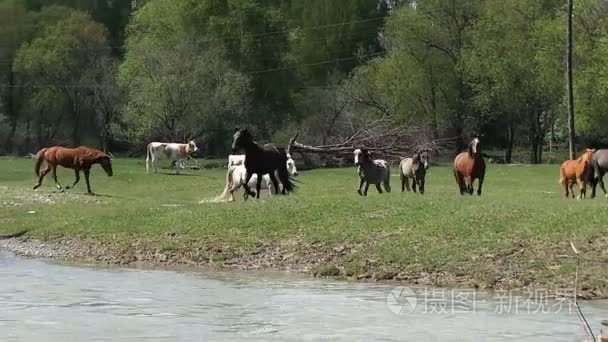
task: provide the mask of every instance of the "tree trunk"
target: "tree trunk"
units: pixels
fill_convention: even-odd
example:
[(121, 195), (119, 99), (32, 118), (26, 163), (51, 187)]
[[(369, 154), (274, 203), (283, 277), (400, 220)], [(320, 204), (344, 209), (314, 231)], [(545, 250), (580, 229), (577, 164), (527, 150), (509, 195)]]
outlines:
[(14, 138), (16, 133), (17, 123), (17, 118), (15, 117), (10, 117), (10, 130), (7, 137), (6, 142), (5, 148), (7, 154), (13, 154)]
[(543, 140), (545, 140), (541, 137), (542, 138), (539, 138), (537, 157), (537, 163), (542, 164), (543, 162), (543, 150), (544, 144)]
[(72, 135), (72, 140), (74, 147), (75, 147), (79, 146), (81, 142), (80, 139), (80, 132), (79, 127), (80, 129), (79, 120), (79, 111), (78, 94), (78, 90), (74, 91), (74, 96), (72, 106), (72, 122), (73, 126)]
[(439, 139), (438, 125), (437, 114), (437, 107), (436, 90), (435, 86), (433, 69), (431, 64), (429, 68), (430, 83), (431, 103), (431, 126), (433, 138), (435, 140)]
[(5, 143), (5, 153), (11, 154), (13, 149), (14, 141), (14, 137), (16, 132), (17, 124), (17, 114), (15, 108), (14, 94), (15, 88), (14, 86), (15, 84), (14, 74), (12, 70), (12, 63), (9, 63), (8, 78), (8, 84), (7, 107), (7, 115), (9, 119), (10, 130)]
[(538, 162), (538, 142), (536, 138), (535, 137), (531, 137), (530, 150), (530, 164), (537, 164)]
[(513, 123), (514, 122), (509, 122), (508, 126), (507, 127), (507, 144), (505, 152), (505, 163), (509, 164), (512, 163), (512, 155), (515, 137), (515, 129)]
[(31, 150), (31, 119), (28, 118), (26, 121), (26, 128), (24, 146), (25, 144), (25, 149), (26, 153), (30, 153), (34, 151)]
[(575, 143), (575, 128), (574, 107), (573, 84), (572, 64), (573, 44), (572, 19), (573, 17), (573, 0), (568, 0), (567, 36), (567, 66), (566, 64), (567, 72), (567, 80), (568, 114), (569, 145), (570, 159), (575, 159), (576, 150)]

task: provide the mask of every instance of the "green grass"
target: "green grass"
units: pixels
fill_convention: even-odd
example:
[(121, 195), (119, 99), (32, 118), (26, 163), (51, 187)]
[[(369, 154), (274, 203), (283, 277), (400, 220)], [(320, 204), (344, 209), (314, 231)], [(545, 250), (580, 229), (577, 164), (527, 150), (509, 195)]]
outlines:
[[(372, 187), (367, 198), (359, 197), (355, 191), (358, 180), (354, 168), (313, 170), (301, 173), (298, 192), (290, 196), (276, 196), (243, 202), (239, 193), (236, 203), (198, 202), (212, 199), (223, 191), (225, 171), (221, 169), (184, 171), (185, 175), (176, 176), (166, 169), (157, 174), (146, 175), (143, 160), (119, 159), (114, 161), (114, 177), (107, 177), (97, 165), (91, 175), (92, 188), (99, 196), (85, 196), (84, 178), (77, 187), (62, 194), (56, 192), (49, 174), (38, 191), (30, 190), (35, 182), (31, 160), (0, 158), (0, 221), (3, 232), (30, 229), (29, 236), (41, 240), (77, 239), (112, 246), (126, 252), (135, 249), (187, 255), (194, 260), (208, 259), (217, 262), (254, 251), (261, 245), (283, 245), (283, 251), (294, 240), (292, 249), (301, 262), (336, 265), (348, 276), (395, 273), (402, 278), (437, 285), (453, 285), (489, 287), (568, 286), (573, 278), (573, 261), (564, 255), (571, 255), (569, 241), (573, 241), (587, 257), (608, 258), (607, 224), (608, 220), (608, 201), (603, 198), (579, 201), (563, 199), (558, 182), (558, 168), (554, 165), (526, 166), (488, 165), (483, 197), (458, 195), (450, 167), (433, 167), (427, 173), (427, 194), (400, 193), (399, 177), (392, 176), (393, 193), (378, 195)], [(607, 265), (584, 265), (582, 280), (587, 287), (607, 293)], [(60, 182), (66, 186), (74, 180), (72, 170), (58, 169)], [(306, 260), (307, 254), (321, 252), (321, 261)], [(41, 203), (37, 198), (48, 195), (56, 204)]]

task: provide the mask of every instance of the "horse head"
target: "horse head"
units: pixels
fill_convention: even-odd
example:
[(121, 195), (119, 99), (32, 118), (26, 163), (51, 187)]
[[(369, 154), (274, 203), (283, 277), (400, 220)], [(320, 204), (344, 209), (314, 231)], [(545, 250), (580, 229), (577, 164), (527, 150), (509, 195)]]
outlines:
[(424, 150), (419, 155), (420, 161), (426, 170), (427, 169), (430, 167), (430, 154), (428, 151)]
[(249, 144), (254, 141), (253, 140), (253, 136), (252, 135), (247, 128), (235, 128), (235, 132), (233, 136), (232, 151), (236, 154), (239, 150), (244, 148), (247, 144)]
[(476, 157), (481, 154), (480, 140), (477, 138), (475, 138), (470, 142), (468, 152), (470, 156)]
[(295, 162), (289, 153), (287, 153), (287, 167), (289, 174), (293, 176), (297, 176), (298, 174), (298, 173)]
[(369, 151), (365, 148), (356, 148), (354, 152), (354, 161), (355, 165), (360, 166), (364, 161), (372, 159)]
[(112, 177), (113, 175), (112, 165), (110, 156), (106, 154), (103, 154), (95, 158), (95, 161), (98, 162), (109, 177)]
[(592, 159), (593, 155), (596, 151), (596, 149), (589, 149), (587, 148), (581, 158), (582, 161), (586, 163), (590, 163)]
[(188, 154), (190, 154), (194, 153), (198, 151), (198, 147), (197, 147), (195, 142), (194, 140), (190, 140), (187, 144)]

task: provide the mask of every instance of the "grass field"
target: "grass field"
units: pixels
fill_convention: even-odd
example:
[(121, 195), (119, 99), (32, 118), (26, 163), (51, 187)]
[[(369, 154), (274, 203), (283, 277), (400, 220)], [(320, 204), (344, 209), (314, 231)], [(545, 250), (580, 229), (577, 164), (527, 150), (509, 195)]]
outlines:
[[(5, 232), (29, 229), (26, 237), (47, 241), (60, 241), (95, 246), (97, 253), (119, 254), (131, 261), (141, 259), (138, 255), (164, 253), (168, 258), (200, 264), (205, 263), (314, 270), (318, 273), (360, 278), (395, 279), (426, 285), (479, 287), (483, 288), (572, 287), (575, 267), (568, 241), (573, 241), (587, 258), (608, 259), (608, 201), (601, 196), (594, 200), (568, 200), (563, 198), (558, 182), (558, 167), (554, 165), (528, 166), (488, 165), (483, 196), (462, 197), (458, 194), (450, 167), (432, 167), (427, 174), (427, 194), (400, 193), (399, 179), (393, 167), (392, 194), (378, 195), (372, 187), (367, 198), (359, 197), (355, 191), (358, 180), (354, 168), (313, 170), (300, 173), (298, 193), (290, 196), (276, 196), (243, 202), (239, 193), (236, 203), (216, 203), (212, 201), (223, 190), (225, 173), (224, 169), (188, 170), (178, 177), (166, 169), (157, 174), (146, 175), (143, 160), (119, 159), (114, 161), (114, 177), (108, 178), (97, 165), (91, 175), (91, 186), (98, 196), (86, 196), (84, 178), (74, 190), (58, 193), (49, 174), (38, 191), (31, 190), (35, 180), (31, 160), (2, 158), (0, 164), (0, 225)], [(584, 290), (596, 297), (608, 295), (608, 268), (606, 264), (583, 263), (581, 280)], [(60, 182), (66, 186), (74, 180), (72, 170), (59, 169)]]

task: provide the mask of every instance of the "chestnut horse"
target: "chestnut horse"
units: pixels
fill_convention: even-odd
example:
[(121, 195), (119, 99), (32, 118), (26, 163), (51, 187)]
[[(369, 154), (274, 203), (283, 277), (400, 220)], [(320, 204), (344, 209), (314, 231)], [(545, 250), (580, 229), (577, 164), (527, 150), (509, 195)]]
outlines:
[(473, 184), (475, 179), (479, 179), (477, 194), (481, 196), (483, 181), (484, 181), (486, 165), (481, 152), (480, 145), (480, 141), (477, 137), (470, 142), (468, 150), (457, 155), (454, 162), (454, 175), (460, 191), (461, 196), (465, 193), (472, 195), (474, 191)]
[(575, 160), (568, 160), (563, 163), (560, 168), (560, 183), (564, 188), (566, 197), (569, 197), (571, 192), (573, 198), (575, 197), (573, 188), (575, 183), (577, 183), (580, 191), (579, 198), (585, 198), (586, 192), (586, 183), (591, 182), (592, 178), (593, 168), (591, 162), (596, 149), (586, 149), (582, 156)]
[[(90, 169), (93, 164), (100, 164), (108, 176), (112, 176), (113, 174), (110, 156), (99, 150), (87, 147), (67, 148), (59, 146), (48, 147), (42, 149), (35, 155), (35, 174), (39, 177), (38, 182), (32, 189), (36, 189), (40, 186), (44, 177), (51, 171), (56, 185), (61, 191), (62, 185), (58, 182), (56, 171), (57, 166), (74, 169), (75, 173), (75, 181), (71, 186), (67, 186), (66, 189), (72, 188), (80, 181), (80, 171), (84, 171), (88, 194), (93, 194), (90, 187), (89, 178)], [(43, 161), (47, 163), (46, 169), (40, 170)]]

